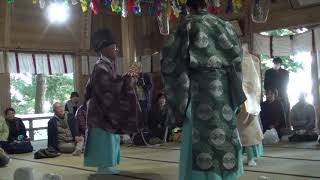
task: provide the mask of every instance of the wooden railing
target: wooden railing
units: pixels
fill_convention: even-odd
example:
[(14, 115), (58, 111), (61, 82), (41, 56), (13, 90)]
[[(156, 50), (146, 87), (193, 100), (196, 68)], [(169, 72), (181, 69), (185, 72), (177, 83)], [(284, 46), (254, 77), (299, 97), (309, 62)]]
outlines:
[[(53, 114), (49, 113), (45, 114), (35, 114), (21, 115), (17, 115), (18, 118), (21, 118), (26, 126), (26, 128), (29, 133), (29, 137), (33, 142), (35, 139), (35, 135), (36, 131), (41, 130), (47, 130), (47, 123), (50, 118), (53, 117)], [(43, 138), (41, 139), (47, 139), (45, 138), (47, 137)], [(36, 121), (37, 121), (37, 123), (33, 122)]]

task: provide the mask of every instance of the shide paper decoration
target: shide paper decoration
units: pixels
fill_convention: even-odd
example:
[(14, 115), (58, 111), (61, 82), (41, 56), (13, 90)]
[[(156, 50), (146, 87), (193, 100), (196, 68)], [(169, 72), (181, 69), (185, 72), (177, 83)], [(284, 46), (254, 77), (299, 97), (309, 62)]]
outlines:
[[(158, 21), (160, 33), (164, 35), (169, 35), (170, 24), (172, 24), (175, 19), (180, 17), (180, 15), (184, 15), (188, 14), (188, 9), (185, 5), (188, 0), (29, 0), (34, 4), (39, 4), (39, 8), (44, 8), (48, 5), (53, 2), (64, 3), (68, 6), (71, 4), (75, 6), (79, 4), (84, 14), (90, 9), (95, 15), (99, 13), (100, 9), (99, 8), (99, 4), (103, 4), (104, 8), (105, 7), (111, 8), (112, 12), (120, 14), (124, 18), (128, 16), (130, 13), (139, 16), (143, 13), (142, 10), (142, 6), (143, 4), (149, 16), (155, 16)], [(264, 2), (266, 2), (269, 0), (252, 0), (255, 1), (257, 6), (254, 6), (252, 13), (252, 18), (260, 22), (264, 20), (265, 14), (263, 10), (261, 12), (261, 8), (268, 7)], [(224, 0), (227, 2), (226, 13), (240, 13), (242, 6), (244, 0)], [(207, 0), (208, 6), (208, 11), (214, 14), (218, 14), (222, 12), (220, 0)], [(7, 0), (8, 3), (14, 3), (16, 0)]]

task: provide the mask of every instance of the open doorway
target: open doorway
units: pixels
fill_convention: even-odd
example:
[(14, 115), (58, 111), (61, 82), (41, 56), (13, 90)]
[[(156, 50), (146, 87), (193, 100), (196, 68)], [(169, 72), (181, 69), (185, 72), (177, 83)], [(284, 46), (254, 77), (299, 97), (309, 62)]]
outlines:
[[(305, 92), (307, 95), (307, 99), (306, 97), (307, 102), (312, 104), (314, 99), (311, 92), (312, 86), (311, 67), (312, 59), (311, 52), (304, 51), (300, 51), (294, 55), (288, 56), (281, 56), (283, 63), (283, 68), (290, 72), (288, 87), (287, 91), (290, 104), (290, 108), (298, 102), (300, 94)], [(303, 28), (301, 29), (291, 30), (287, 29), (283, 29), (270, 31), (261, 33), (262, 35), (271, 36), (288, 36), (307, 32), (309, 29)], [(261, 72), (264, 80), (264, 74), (266, 70), (272, 68), (273, 66), (272, 58), (266, 55), (260, 55), (261, 63)]]

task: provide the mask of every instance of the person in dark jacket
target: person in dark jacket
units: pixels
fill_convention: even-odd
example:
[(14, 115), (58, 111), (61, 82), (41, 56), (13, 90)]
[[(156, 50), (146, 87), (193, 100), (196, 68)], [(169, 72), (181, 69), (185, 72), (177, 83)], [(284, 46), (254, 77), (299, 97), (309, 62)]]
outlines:
[(48, 148), (53, 148), (58, 151), (64, 153), (72, 153), (73, 151), (73, 155), (77, 156), (81, 154), (82, 150), (83, 142), (83, 137), (80, 136), (77, 124), (74, 115), (70, 113), (64, 111), (64, 110), (61, 103), (57, 102), (53, 105), (54, 116), (49, 120), (48, 125)]
[(9, 128), (9, 131), (8, 142), (12, 142), (16, 140), (22, 140), (28, 138), (26, 133), (26, 129), (24, 124), (22, 120), (19, 118), (15, 117), (16, 112), (15, 111), (13, 108), (9, 108), (5, 110), (6, 121)]
[(150, 128), (153, 135), (159, 138), (164, 140), (164, 143), (166, 140), (166, 134), (168, 131), (168, 117), (169, 119), (168, 112), (168, 107), (166, 103), (166, 99), (164, 94), (163, 93), (159, 93), (157, 97), (156, 103), (152, 109), (150, 119)]
[(289, 72), (281, 67), (283, 63), (281, 58), (277, 57), (272, 60), (274, 64), (273, 68), (269, 69), (265, 72), (264, 89), (267, 90), (275, 89), (278, 93), (278, 97), (277, 97), (282, 104), (285, 112), (285, 123), (286, 127), (290, 126), (289, 120), (290, 106), (287, 91), (287, 89), (289, 81)]
[(72, 92), (70, 98), (69, 102), (68, 100), (67, 103), (65, 105), (65, 111), (66, 111), (74, 115), (75, 115), (77, 110), (79, 107), (79, 96), (78, 92)]
[(150, 75), (148, 73), (144, 73), (142, 70), (142, 65), (141, 63), (137, 63), (138, 69), (138, 73), (135, 77), (136, 85), (135, 84), (135, 89), (139, 102), (142, 112), (144, 124), (145, 128), (149, 128), (150, 124), (148, 121), (149, 119), (149, 114), (151, 110), (152, 97), (151, 97), (153, 86), (152, 80)]
[(27, 135), (25, 126), (22, 120), (22, 119), (15, 117), (16, 113), (14, 109), (12, 108), (7, 108), (5, 111), (5, 119), (9, 129), (9, 134), (7, 142), (4, 144), (2, 144), (3, 148), (6, 152), (10, 154), (14, 154), (32, 152), (33, 148)]
[(260, 115), (263, 128), (263, 132), (266, 132), (266, 130), (274, 128), (277, 130), (279, 136), (281, 137), (281, 133), (282, 131), (285, 127), (285, 114), (282, 103), (276, 98), (277, 94), (277, 90), (267, 90), (266, 93), (267, 101), (263, 102), (261, 105), (261, 110)]

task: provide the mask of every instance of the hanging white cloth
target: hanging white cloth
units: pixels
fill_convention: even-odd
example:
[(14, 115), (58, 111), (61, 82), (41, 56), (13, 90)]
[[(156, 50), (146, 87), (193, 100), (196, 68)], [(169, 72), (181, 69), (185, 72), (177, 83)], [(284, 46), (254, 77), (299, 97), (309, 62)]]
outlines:
[(36, 67), (37, 73), (38, 74), (40, 74), (49, 75), (49, 69), (47, 54), (35, 54)]
[(253, 53), (256, 54), (261, 54), (270, 56), (270, 38), (269, 36), (265, 36), (258, 34), (254, 34), (253, 43)]
[(292, 39), (291, 41), (290, 36), (286, 36), (282, 37), (273, 37), (273, 55), (276, 56), (289, 56), (293, 54), (292, 45)]

